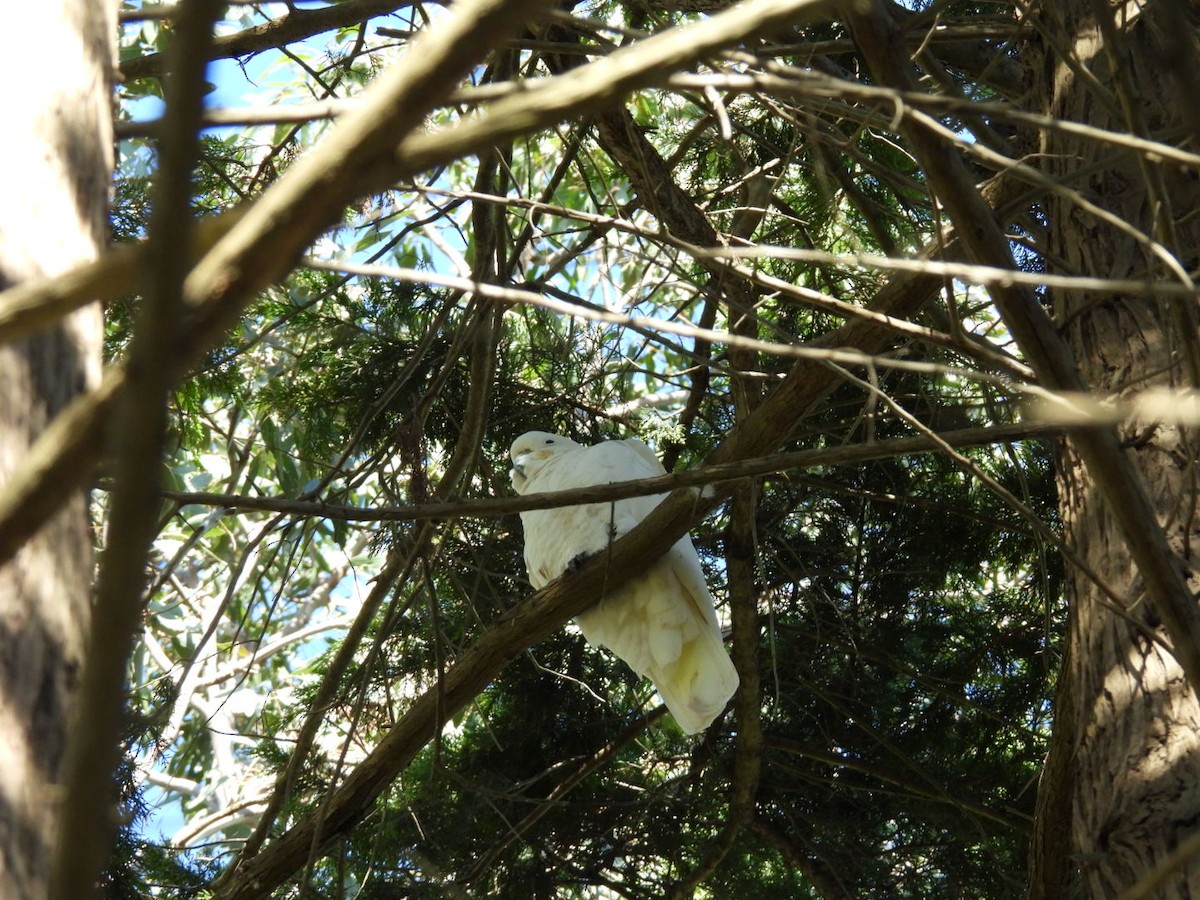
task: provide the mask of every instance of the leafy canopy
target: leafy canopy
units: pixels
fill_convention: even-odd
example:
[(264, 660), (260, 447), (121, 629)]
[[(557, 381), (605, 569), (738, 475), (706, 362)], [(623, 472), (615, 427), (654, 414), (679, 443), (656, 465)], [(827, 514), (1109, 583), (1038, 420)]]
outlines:
[[(156, 807), (136, 821), (112, 868), (114, 893), (203, 896), (279, 795), (266, 843), (314, 811), (490, 625), (528, 594), (517, 514), (351, 520), (317, 503), (376, 512), (443, 501), (509, 497), (507, 446), (526, 429), (558, 430), (584, 442), (640, 434), (677, 470), (696, 468), (805, 354), (832, 387), (812, 408), (794, 410), (780, 450), (828, 451), (828, 460), (755, 479), (750, 506), (724, 503), (692, 530), (724, 616), (740, 607), (756, 624), (734, 658), (753, 661), (758, 689), (698, 741), (686, 739), (629, 670), (567, 629), (519, 654), (437, 733), (351, 829), (290, 877), (321, 896), (657, 897), (697, 873), (705, 896), (1011, 897), (1021, 884), (1040, 761), (1045, 751), (1060, 594), (1050, 460), (1038, 440), (988, 442), (988, 429), (1016, 424), (1023, 370), (984, 288), (955, 278), (921, 276), (920, 301), (869, 360), (829, 354), (827, 334), (889, 290), (918, 278), (881, 263), (914, 258), (943, 226), (922, 172), (896, 130), (897, 109), (878, 101), (844, 24), (831, 19), (757, 37), (608, 106), (424, 172), (350, 206), (285, 279), (262, 293), (174, 394), (166, 495), (128, 700), (141, 729), (130, 741), (129, 802)], [(195, 215), (206, 216), (252, 202), (337, 125), (270, 120), (313, 101), (354, 102), (443, 10), (349, 0), (332, 6), (231, 4), (220, 28), (247, 72), (245, 124), (206, 129), (193, 182)], [(505, 92), (552, 79), (627, 42), (702, 19), (698, 4), (597, 3), (536, 22), (472, 72), (471, 87)], [(940, 4), (906, 21), (904, 36), (963, 109), (936, 115), (951, 131), (990, 147), (997, 133), (969, 104), (1000, 101), (1012, 87), (1008, 4)], [(120, 165), (112, 223), (119, 242), (143, 237), (157, 168), (154, 135), (143, 120), (175, 31), (126, 1), (120, 58), (140, 74), (122, 83)], [(984, 436), (958, 453), (883, 451), (874, 461), (844, 463), (840, 449), (968, 428)], [(138, 296), (109, 306), (108, 353), (121, 358)], [(465, 86), (427, 124), (448, 127), (479, 114)], [(528, 292), (497, 301), (435, 276), (455, 276)], [(342, 21), (307, 35), (279, 27), (341, 7)], [(731, 577), (743, 535), (751, 535), (749, 588)], [(737, 264), (690, 244), (696, 234), (748, 256)], [(249, 509), (262, 498), (302, 501), (291, 508)]]

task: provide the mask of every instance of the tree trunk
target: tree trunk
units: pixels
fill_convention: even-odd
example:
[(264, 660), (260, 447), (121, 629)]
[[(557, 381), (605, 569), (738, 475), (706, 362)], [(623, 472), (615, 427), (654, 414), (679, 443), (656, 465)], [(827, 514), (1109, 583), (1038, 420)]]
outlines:
[[(1116, 614), (1105, 594), (1082, 571), (1070, 570), (1067, 590), (1071, 611), (1052, 751), (1040, 791), (1038, 833), (1034, 848), (1031, 897), (1067, 896), (1067, 880), (1088, 897), (1115, 897), (1147, 877), (1200, 823), (1200, 686), (1187, 684), (1124, 542), (1073, 448), (1068, 443), (1060, 455), (1060, 502), (1066, 539), (1125, 605), (1129, 615)], [(1163, 69), (1163, 32), (1144, 10), (1099, 0), (1068, 0), (1045, 6), (1049, 20), (1043, 23), (1074, 59), (1053, 58), (1045, 73), (1046, 114), (1062, 119), (1179, 144), (1180, 88)], [(1196, 301), (1062, 292), (1053, 297), (1054, 315), (1089, 385), (1098, 395), (1126, 397), (1151, 387), (1196, 387), (1200, 359)], [(1041, 147), (1048, 169), (1060, 183), (1157, 242), (1194, 272), (1200, 250), (1200, 188), (1194, 171), (1124, 153), (1082, 136), (1047, 130)], [(1137, 417), (1121, 426), (1121, 438), (1142, 471), (1169, 540), (1194, 592), (1200, 587), (1193, 559), (1200, 546), (1197, 523), (1197, 430)], [(1145, 238), (1103, 221), (1065, 190), (1046, 200), (1048, 263), (1063, 273), (1125, 279), (1176, 279), (1176, 274)], [(1200, 897), (1200, 862), (1185, 861), (1151, 896)]]
[[(0, 12), (0, 33), (16, 37), (10, 68), (19, 74), (6, 93), (3, 186), (0, 190), (0, 290), (36, 276), (56, 274), (94, 257), (106, 236), (106, 202), (111, 169), (111, 103), (116, 4), (83, 0), (55, 0), (38, 5), (34, 18), (22, 4), (5, 4)], [(44, 898), (56, 832), (56, 786), (60, 784), (68, 716), (81, 664), (92, 576), (92, 541), (84, 495), (78, 495), (0, 569), (0, 781), (0, 896)], [(54, 416), (77, 394), (98, 380), (102, 333), (101, 310), (87, 309), (37, 336), (0, 347), (0, 484), (4, 483)]]

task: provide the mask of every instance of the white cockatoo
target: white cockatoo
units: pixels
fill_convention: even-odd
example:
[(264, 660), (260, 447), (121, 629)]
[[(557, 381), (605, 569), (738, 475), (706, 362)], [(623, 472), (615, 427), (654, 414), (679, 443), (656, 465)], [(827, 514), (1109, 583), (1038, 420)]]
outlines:
[[(641, 676), (650, 678), (681, 728), (690, 735), (706, 728), (723, 709), (739, 683), (738, 674), (724, 648), (721, 631), (699, 559), (689, 536), (685, 534), (666, 554), (635, 579), (610, 592), (575, 620), (588, 642), (609, 648)], [(511, 447), (513, 487), (521, 495), (625, 481), (666, 474), (660, 462), (647, 445), (638, 439), (616, 440), (585, 447), (561, 435), (533, 431), (520, 436)], [(542, 588), (586, 557), (601, 551), (644, 519), (667, 495), (663, 494), (521, 513), (525, 542), (525, 561), (532, 586)]]

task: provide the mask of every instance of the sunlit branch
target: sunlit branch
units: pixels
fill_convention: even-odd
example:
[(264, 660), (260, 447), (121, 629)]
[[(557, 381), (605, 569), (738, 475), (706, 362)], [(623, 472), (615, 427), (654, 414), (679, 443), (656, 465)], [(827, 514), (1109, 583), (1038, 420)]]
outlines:
[(1032, 272), (959, 262), (882, 256), (874, 254), (838, 253), (801, 248), (759, 245), (748, 247), (694, 248), (695, 255), (734, 259), (786, 259), (823, 265), (939, 275), (984, 287), (1020, 285), (1055, 288), (1059, 290), (1094, 294), (1107, 293), (1151, 298), (1160, 297), (1183, 300), (1200, 298), (1200, 291), (1194, 286), (1178, 282), (1153, 279), (1123, 279), (1066, 275), (1044, 272)]
[[(952, 368), (933, 363), (866, 355), (854, 350), (822, 347), (807, 343), (783, 344), (697, 326), (687, 322), (630, 315), (564, 301), (529, 290), (503, 287), (423, 270), (357, 264), (349, 261), (330, 262), (308, 259), (305, 264), (314, 268), (373, 277), (384, 277), (395, 281), (431, 284), (455, 289), (511, 304), (542, 307), (563, 315), (651, 332), (663, 332), (751, 350), (784, 359), (828, 360), (848, 365), (876, 365), (880, 367), (913, 371), (955, 371), (980, 380), (995, 380), (995, 375)], [(745, 274), (750, 283), (800, 296), (816, 305), (826, 303), (827, 311), (913, 337), (917, 337), (977, 354), (985, 350), (898, 318), (830, 298), (818, 300), (818, 292), (805, 291), (763, 274), (747, 270)], [(1018, 363), (989, 352), (985, 358), (1020, 376), (1030, 374)]]

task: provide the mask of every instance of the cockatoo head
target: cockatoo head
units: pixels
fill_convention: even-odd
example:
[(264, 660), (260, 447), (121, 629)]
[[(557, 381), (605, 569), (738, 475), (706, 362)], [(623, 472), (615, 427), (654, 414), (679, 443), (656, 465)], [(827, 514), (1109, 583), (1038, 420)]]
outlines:
[(509, 474), (517, 491), (523, 495), (530, 481), (552, 457), (564, 451), (579, 447), (577, 443), (566, 437), (546, 432), (532, 431), (524, 434), (515, 440), (511, 448), (510, 455), (514, 465)]

